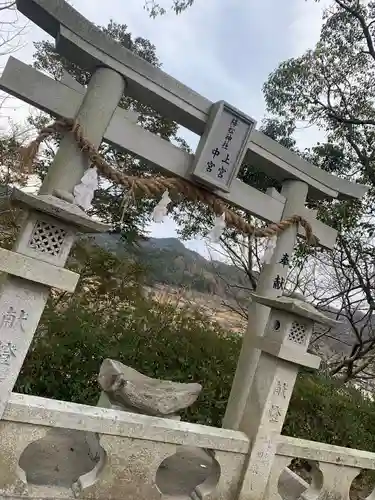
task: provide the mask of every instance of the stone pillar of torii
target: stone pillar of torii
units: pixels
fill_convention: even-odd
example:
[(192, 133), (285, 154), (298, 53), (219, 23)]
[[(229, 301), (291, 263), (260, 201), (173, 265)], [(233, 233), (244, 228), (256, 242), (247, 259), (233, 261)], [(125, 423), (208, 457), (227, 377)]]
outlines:
[[(17, 0), (18, 9), (55, 39), (57, 52), (93, 74), (87, 91), (70, 78), (57, 82), (11, 56), (0, 79), (0, 88), (30, 104), (58, 118), (75, 119), (81, 126), (85, 136), (97, 148), (103, 139), (168, 173), (204, 187), (225, 201), (238, 207), (267, 222), (276, 222), (295, 214), (307, 220), (322, 247), (331, 248), (335, 245), (336, 231), (317, 220), (314, 213), (305, 207), (306, 196), (317, 199), (335, 198), (360, 199), (365, 195), (367, 187), (335, 177), (315, 167), (255, 129), (255, 120), (223, 101), (214, 104), (109, 38), (63, 0)], [(105, 231), (107, 227), (91, 219), (75, 204), (73, 193), (89, 163), (85, 154), (80, 151), (71, 134), (65, 135), (38, 195), (28, 195), (15, 189), (13, 199), (28, 210), (28, 216), (12, 252), (1, 250), (0, 270), (9, 273), (2, 285), (0, 296), (0, 419), (9, 398), (43, 310), (51, 286), (73, 292), (78, 276), (63, 268), (77, 231)], [(269, 314), (269, 307), (255, 302), (250, 305), (249, 328), (244, 337), (236, 374), (223, 425), (233, 429), (247, 428), (245, 411), (260, 353), (251, 340), (263, 334)], [(200, 135), (201, 139), (195, 155), (191, 155), (139, 126), (136, 114), (117, 107), (123, 92), (160, 112), (164, 116)], [(290, 227), (279, 236), (270, 263), (264, 264), (256, 292), (272, 299), (282, 295), (289, 262), (298, 234), (305, 235), (301, 227)], [(264, 194), (236, 178), (243, 161), (250, 162), (283, 184), (281, 194), (273, 189)]]

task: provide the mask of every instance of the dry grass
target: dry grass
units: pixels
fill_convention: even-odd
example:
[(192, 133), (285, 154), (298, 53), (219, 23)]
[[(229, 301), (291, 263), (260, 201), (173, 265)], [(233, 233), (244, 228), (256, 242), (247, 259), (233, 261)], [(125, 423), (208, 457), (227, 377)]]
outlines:
[(154, 285), (156, 286), (146, 288), (147, 294), (152, 295), (154, 299), (161, 303), (173, 305), (181, 308), (186, 307), (197, 310), (211, 320), (219, 323), (221, 327), (230, 332), (244, 332), (246, 325), (244, 319), (234, 312), (225, 307), (223, 303), (223, 299), (219, 296), (211, 294), (206, 294), (187, 289), (174, 287), (161, 284)]

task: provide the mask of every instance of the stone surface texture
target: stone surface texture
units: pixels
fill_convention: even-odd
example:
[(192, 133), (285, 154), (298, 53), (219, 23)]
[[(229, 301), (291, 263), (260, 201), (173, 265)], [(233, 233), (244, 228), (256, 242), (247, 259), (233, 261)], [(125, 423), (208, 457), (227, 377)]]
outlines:
[[(0, 294), (0, 418), (1, 418), (18, 376), (48, 298), (49, 286), (63, 285), (64, 289), (74, 290), (77, 276), (68, 271), (55, 269), (64, 267), (76, 235), (80, 231), (91, 230), (103, 230), (105, 226), (92, 220), (79, 208), (64, 200), (53, 195), (57, 191), (70, 194), (90, 163), (86, 154), (80, 148), (71, 134), (65, 134), (40, 188), (38, 195), (29, 194), (13, 188), (11, 199), (27, 211), (13, 249), (14, 255), (8, 254), (7, 261), (1, 270), (11, 273), (17, 263), (23, 266), (20, 277), (5, 274), (1, 284)], [(123, 94), (125, 84), (124, 80), (118, 73), (106, 68), (98, 68), (92, 75), (85, 94), (76, 116), (86, 138), (96, 146), (100, 145), (105, 130)], [(48, 273), (52, 283), (41, 276), (41, 272)], [(40, 263), (33, 265), (33, 260), (37, 259)]]
[[(272, 472), (272, 468), (275, 460), (276, 448), (281, 432), (297, 376), (299, 365), (311, 367), (319, 366), (320, 358), (307, 353), (314, 320), (324, 323), (326, 318), (313, 308), (302, 301), (283, 296), (275, 297), (266, 297), (258, 295), (253, 295), (254, 300), (270, 308), (269, 318), (262, 336), (259, 332), (253, 344), (261, 350), (239, 428), (249, 436), (251, 443), (248, 461), (243, 476), (238, 500), (257, 500), (266, 496), (268, 487), (268, 480)], [(281, 464), (283, 469), (288, 464)], [(280, 475), (280, 469), (276, 473)]]
[[(1, 453), (0, 458), (0, 498), (18, 499), (23, 498), (59, 500), (76, 498), (104, 500), (135, 499), (139, 500), (168, 499), (234, 500), (246, 460), (248, 440), (242, 433), (149, 417), (27, 396), (12, 394), (0, 426)], [(375, 454), (366, 452), (281, 436), (277, 445), (275, 458), (267, 486), (265, 500), (292, 500), (314, 498), (348, 499), (348, 493), (352, 481), (362, 468), (375, 469)], [(310, 486), (286, 468), (294, 457), (307, 458), (318, 471), (315, 482)], [(99, 461), (90, 460), (84, 441), (85, 431), (97, 432), (100, 427), (102, 455)], [(175, 432), (159, 434), (162, 427), (166, 430), (171, 426)], [(155, 441), (153, 437), (153, 421), (156, 425)], [(141, 420), (141, 425), (134, 426), (135, 419)], [(176, 432), (177, 427), (184, 430), (182, 434)]]
[(171, 420), (167, 419), (105, 409), (92, 406), (53, 400), (39, 397), (12, 393), (4, 414), (3, 420), (33, 425), (43, 425), (53, 428), (61, 428), (113, 435), (119, 438), (124, 437), (135, 438), (160, 442), (165, 442), (185, 446), (219, 450), (246, 454), (249, 447), (249, 441), (245, 434), (241, 432)]
[(325, 315), (310, 304), (303, 300), (285, 296), (273, 297), (263, 296), (256, 294), (251, 294), (252, 300), (275, 310), (285, 311), (296, 316), (301, 317), (312, 322), (316, 322), (328, 326), (336, 326), (341, 323)]
[(0, 272), (6, 272), (15, 276), (44, 285), (71, 293), (75, 290), (79, 278), (78, 274), (62, 267), (55, 266), (52, 264), (15, 252), (0, 248)]
[[(261, 354), (261, 350), (254, 345), (254, 339), (263, 335), (269, 318), (270, 308), (253, 300), (249, 303), (248, 316), (248, 326), (242, 342), (242, 346), (223, 422), (223, 427), (234, 429), (240, 429), (241, 421), (247, 418), (245, 410), (254, 381), (255, 375)], [(263, 264), (257, 284), (257, 291), (263, 296), (274, 298), (282, 295), (285, 281), (289, 267), (282, 264), (283, 257), (292, 255), (297, 238), (298, 228), (294, 225), (286, 229), (279, 235), (269, 264)], [(300, 213), (306, 202), (306, 198), (309, 192), (309, 187), (307, 183), (289, 180), (284, 182), (282, 186), (281, 195), (286, 199), (281, 219)], [(275, 287), (275, 280), (279, 281)]]
[[(318, 500), (329, 499), (346, 500), (350, 498), (350, 489), (353, 481), (363, 469), (375, 470), (375, 454), (368, 452), (299, 439), (281, 436), (277, 446), (277, 450), (268, 482), (265, 497), (269, 500), (300, 498), (306, 500), (313, 498)], [(300, 479), (300, 487), (296, 481), (291, 484), (284, 480), (281, 486), (279, 482), (280, 474), (285, 474), (285, 467), (295, 458), (301, 458), (307, 460), (311, 468), (310, 474), (312, 479), (310, 486)], [(294, 496), (290, 494), (294, 492)]]
[(103, 232), (108, 231), (110, 227), (106, 224), (95, 220), (89, 217), (80, 207), (51, 194), (46, 194), (36, 195), (22, 191), (14, 187), (10, 198), (17, 204), (24, 208), (28, 208), (56, 218), (61, 221), (73, 227), (80, 232)]
[(114, 360), (107, 359), (103, 361), (98, 378), (99, 383), (102, 389), (108, 396), (110, 401), (129, 411), (133, 408), (139, 413), (156, 416), (168, 416), (188, 407), (194, 403), (201, 392), (202, 386), (194, 383), (186, 384), (150, 378), (140, 373), (132, 368)]
[(46, 286), (19, 278), (14, 276), (8, 276), (1, 285), (0, 304), (0, 415), (1, 417), (14, 385), (17, 379), (36, 329), (46, 301), (48, 297), (49, 290)]
[[(158, 418), (21, 395), (13, 394), (7, 407), (0, 428), (0, 440), (2, 444), (1, 482), (0, 498), (15, 498), (21, 494), (36, 498), (71, 498), (75, 495), (85, 499), (116, 500), (121, 498), (143, 500), (167, 498), (170, 491), (176, 473), (175, 493), (185, 498), (192, 493), (203, 499), (231, 500), (236, 489), (242, 472), (249, 444), (247, 438), (241, 433)], [(91, 460), (84, 442), (85, 432), (98, 432), (101, 446), (101, 455), (98, 461)], [(57, 477), (61, 468), (64, 473), (65, 481), (53, 478), (54, 472)], [(56, 460), (56, 452), (64, 453), (66, 457)], [(17, 465), (21, 456), (20, 464), (24, 471)], [(186, 472), (182, 467), (186, 463)], [(39, 462), (39, 469), (34, 468)]]

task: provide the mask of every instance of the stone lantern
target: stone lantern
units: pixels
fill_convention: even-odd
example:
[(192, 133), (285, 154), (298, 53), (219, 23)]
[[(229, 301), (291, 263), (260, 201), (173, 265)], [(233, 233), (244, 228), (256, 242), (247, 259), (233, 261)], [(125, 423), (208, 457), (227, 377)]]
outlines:
[(0, 293), (0, 419), (4, 410), (20, 371), (51, 289), (57, 289), (71, 293), (75, 290), (79, 275), (63, 267), (78, 233), (91, 233), (107, 231), (108, 226), (91, 218), (77, 206), (52, 195), (35, 195), (24, 192), (15, 188), (11, 195), (12, 204), (25, 210), (25, 220), (12, 251), (0, 247), (0, 272), (3, 272)]
[(256, 347), (269, 354), (294, 364), (317, 369), (320, 364), (320, 358), (307, 352), (309, 344), (313, 331), (314, 323), (318, 323), (330, 327), (336, 326), (340, 322), (328, 317), (319, 311), (312, 305), (300, 299), (283, 296), (275, 298), (268, 298), (253, 294), (252, 299), (256, 302), (271, 308), (268, 321), (263, 336), (256, 337), (254, 342)]
[(263, 336), (257, 335), (253, 336), (253, 346), (261, 351), (259, 360), (246, 404), (244, 415), (239, 428), (248, 435), (252, 443), (248, 459), (248, 464), (241, 488), (240, 499), (254, 499), (263, 497), (275, 454), (279, 435), (282, 429), (298, 372), (299, 366), (303, 366), (315, 369), (320, 366), (320, 358), (307, 352), (313, 330), (314, 322), (330, 327), (336, 326), (339, 322), (326, 316), (302, 300), (283, 296), (275, 298), (270, 298), (253, 294), (252, 300), (270, 308), (269, 318)]

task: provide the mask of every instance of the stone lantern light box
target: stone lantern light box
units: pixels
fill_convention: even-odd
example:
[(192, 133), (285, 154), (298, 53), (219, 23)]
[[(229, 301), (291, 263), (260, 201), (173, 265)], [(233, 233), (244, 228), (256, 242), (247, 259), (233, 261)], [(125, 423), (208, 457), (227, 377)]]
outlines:
[(313, 368), (318, 368), (320, 363), (320, 357), (307, 353), (308, 346), (313, 332), (314, 323), (318, 323), (329, 327), (333, 327), (341, 323), (331, 318), (330, 318), (318, 310), (312, 305), (302, 300), (283, 296), (275, 298), (270, 298), (252, 294), (252, 300), (260, 304), (270, 307), (271, 309), (267, 325), (263, 337), (256, 337), (255, 342), (260, 349), (265, 352), (296, 364), (307, 366)]

